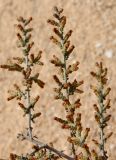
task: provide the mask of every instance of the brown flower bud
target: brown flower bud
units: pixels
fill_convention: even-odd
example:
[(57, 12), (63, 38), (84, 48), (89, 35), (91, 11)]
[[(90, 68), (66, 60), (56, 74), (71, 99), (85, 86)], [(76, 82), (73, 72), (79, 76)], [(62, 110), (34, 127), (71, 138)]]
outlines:
[(39, 79), (35, 79), (34, 82), (38, 84), (38, 86), (41, 86), (39, 87), (44, 88), (45, 83)]
[(60, 48), (61, 46), (61, 45), (59, 41), (55, 38), (52, 36), (51, 35), (50, 40), (52, 40), (52, 42), (59, 46)]
[(104, 98), (108, 95), (111, 90), (110, 86), (109, 88), (107, 88), (104, 94)]
[(55, 26), (59, 26), (59, 25), (56, 21), (48, 19), (47, 22), (52, 25)]
[(25, 112), (26, 108), (23, 104), (19, 102), (18, 105), (19, 103), (20, 108), (24, 110)]
[(34, 54), (30, 54), (30, 60), (31, 64), (33, 64), (35, 57), (34, 59)]
[(56, 83), (60, 86), (62, 86), (62, 84), (59, 79), (55, 74), (53, 77)]
[(99, 113), (99, 109), (95, 103), (93, 106), (95, 110), (95, 111)]
[(15, 98), (16, 97), (18, 96), (16, 95), (12, 95), (6, 99), (9, 101)]
[(64, 42), (65, 44), (71, 35), (73, 31), (71, 30), (70, 29), (66, 35), (65, 34), (64, 40)]
[(62, 129), (70, 129), (70, 126), (66, 124), (64, 124), (60, 127), (62, 127)]
[(29, 28), (25, 30), (25, 33), (31, 32), (33, 29), (34, 28)]
[(24, 29), (22, 25), (20, 24), (18, 24), (17, 27), (20, 31), (24, 33)]
[(75, 47), (73, 44), (68, 50), (67, 52), (69, 56), (71, 54)]
[(54, 28), (53, 30), (56, 35), (61, 39), (63, 38), (62, 35), (57, 28)]
[(74, 105), (74, 108), (79, 108), (81, 106), (80, 99), (77, 99), (74, 103), (73, 107)]
[(88, 136), (89, 131), (90, 133), (90, 128), (86, 128), (85, 133), (83, 139), (83, 144)]
[(109, 115), (105, 117), (104, 120), (105, 123), (110, 120), (111, 116), (112, 115)]
[(18, 62), (16, 63), (21, 64), (24, 62), (24, 58), (17, 57), (13, 57), (13, 60), (17, 60)]
[(28, 46), (28, 48), (27, 46), (28, 53), (34, 44), (34, 42), (31, 42)]
[(56, 66), (61, 67), (63, 67), (64, 66), (62, 62), (61, 62), (59, 58), (54, 55), (53, 56), (53, 60), (49, 61)]
[(97, 74), (96, 73), (92, 71), (92, 72), (89, 73), (94, 77), (97, 77)]
[(25, 22), (24, 18), (20, 16), (21, 17), (19, 17), (16, 19), (20, 22), (24, 22), (23, 23)]
[(10, 153), (10, 160), (16, 160), (17, 156), (16, 154)]
[(110, 101), (112, 100), (108, 99), (105, 105), (105, 110), (110, 108), (111, 106), (110, 105)]
[(33, 19), (31, 16), (29, 19), (25, 21), (25, 26), (29, 24)]
[(100, 123), (101, 125), (100, 118), (96, 113), (95, 118), (95, 119), (99, 125)]
[(99, 146), (99, 144), (97, 140), (93, 139), (92, 141), (93, 141), (95, 145)]
[(67, 51), (67, 49), (68, 49), (70, 45), (70, 41), (66, 41), (66, 43), (64, 45)]
[(39, 113), (35, 113), (32, 117), (31, 119), (34, 123), (34, 119), (37, 119), (35, 118), (40, 117), (41, 113), (42, 112), (37, 112)]
[(20, 34), (18, 32), (17, 35), (18, 39), (22, 42), (23, 40)]
[(70, 113), (66, 115), (67, 120), (71, 122), (74, 122), (74, 114), (72, 113)]
[(68, 122), (67, 121), (57, 117), (54, 117), (54, 121), (55, 120), (63, 124), (68, 124)]
[(62, 16), (60, 20), (60, 24), (62, 29), (65, 27), (66, 21), (66, 16)]
[(60, 20), (60, 18), (58, 14), (56, 13), (52, 15), (57, 19)]
[(64, 99), (66, 100), (63, 100), (63, 106), (67, 106), (68, 105), (69, 107), (70, 103), (68, 99)]

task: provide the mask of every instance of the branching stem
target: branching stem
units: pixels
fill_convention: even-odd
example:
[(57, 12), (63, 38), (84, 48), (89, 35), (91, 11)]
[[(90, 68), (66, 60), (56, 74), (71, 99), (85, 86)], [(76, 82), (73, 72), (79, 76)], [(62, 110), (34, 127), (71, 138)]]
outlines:
[(36, 145), (38, 148), (39, 146), (39, 150), (43, 149), (44, 148), (49, 150), (53, 152), (59, 156), (64, 158), (68, 160), (75, 160), (73, 158), (65, 154), (61, 151), (59, 151), (56, 149), (52, 147), (47, 144), (41, 143), (43, 142), (38, 141), (33, 138), (30, 138), (30, 136), (26, 135), (23, 134), (24, 139), (25, 139)]

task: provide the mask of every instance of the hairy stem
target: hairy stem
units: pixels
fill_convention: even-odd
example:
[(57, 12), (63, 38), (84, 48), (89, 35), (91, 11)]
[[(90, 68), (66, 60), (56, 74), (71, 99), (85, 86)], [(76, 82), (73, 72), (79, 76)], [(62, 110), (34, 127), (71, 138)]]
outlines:
[(101, 148), (101, 152), (102, 156), (106, 159), (104, 160), (107, 160), (107, 155), (106, 157), (105, 149), (104, 136), (104, 128), (102, 127), (104, 119), (103, 108), (104, 108), (103, 99), (103, 86), (101, 82), (100, 85), (100, 90), (99, 103), (100, 109), (101, 121), (100, 134), (101, 145), (100, 143), (101, 147), (100, 150)]
[[(64, 83), (67, 84), (68, 80), (66, 70), (67, 72), (67, 63), (65, 53), (66, 55), (66, 50), (64, 46), (64, 34), (62, 29), (60, 27), (59, 31), (61, 32), (62, 38), (61, 42), (62, 48), (63, 59), (64, 67), (64, 77), (63, 77), (64, 79)], [(74, 144), (71, 144), (72, 154), (73, 152), (74, 157), (76, 157), (76, 153)], [(69, 91), (67, 87), (66, 92), (66, 99), (69, 100)], [(73, 134), (71, 130), (70, 129), (70, 134), (72, 137), (72, 133)], [(67, 110), (67, 112), (68, 112), (68, 111)]]
[[(32, 132), (31, 119), (31, 109), (29, 110), (28, 119), (28, 133), (31, 140), (32, 138)], [(26, 90), (27, 92), (27, 106), (29, 109), (30, 103), (30, 90), (28, 86)], [(26, 55), (26, 67), (28, 68), (29, 67), (28, 62), (28, 55)]]

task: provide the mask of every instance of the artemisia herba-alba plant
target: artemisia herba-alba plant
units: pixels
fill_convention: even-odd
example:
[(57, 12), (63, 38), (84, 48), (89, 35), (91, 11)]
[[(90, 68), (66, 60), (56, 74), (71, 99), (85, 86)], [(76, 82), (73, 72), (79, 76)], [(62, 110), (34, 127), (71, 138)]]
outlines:
[[(68, 155), (63, 152), (58, 150), (54, 148), (53, 144), (45, 144), (38, 139), (37, 136), (33, 135), (33, 124), (36, 118), (42, 114), (39, 112), (35, 114), (34, 109), (36, 104), (39, 99), (39, 95), (33, 99), (31, 98), (32, 92), (32, 84), (36, 83), (39, 87), (44, 88), (44, 82), (38, 78), (40, 73), (33, 74), (33, 67), (36, 65), (44, 65), (40, 60), (41, 59), (42, 51), (39, 51), (37, 55), (31, 53), (31, 49), (35, 43), (31, 39), (31, 33), (34, 29), (30, 27), (30, 23), (32, 20), (32, 16), (28, 19), (21, 17), (18, 18), (18, 24), (16, 25), (18, 30), (17, 36), (19, 41), (18, 46), (22, 51), (22, 57), (13, 57), (9, 63), (1, 65), (0, 67), (4, 69), (8, 69), (10, 71), (17, 71), (23, 75), (22, 88), (19, 87), (19, 85), (15, 84), (14, 85), (15, 90), (9, 91), (10, 95), (7, 100), (11, 100), (15, 98), (18, 100), (19, 107), (23, 110), (24, 116), (28, 116), (28, 124), (27, 128), (26, 133), (22, 133), (18, 134), (18, 138), (22, 140), (26, 140), (30, 141), (33, 145), (32, 147), (33, 151), (31, 153), (29, 150), (28, 154), (22, 156), (15, 154), (10, 153), (10, 160), (56, 160), (60, 159), (75, 160), (108, 160), (107, 152), (105, 146), (107, 140), (112, 134), (112, 132), (106, 135), (104, 130), (107, 125), (109, 120), (111, 116), (106, 113), (110, 106), (110, 99), (106, 99), (111, 89), (107, 88), (107, 69), (103, 67), (102, 62), (96, 64), (99, 72), (91, 72), (91, 75), (96, 78), (98, 83), (96, 86), (90, 85), (98, 99), (98, 104), (94, 104), (95, 114), (95, 120), (98, 122), (100, 139), (96, 140), (92, 138), (94, 142), (99, 148), (99, 152), (93, 149), (87, 144), (86, 140), (89, 134), (90, 128), (83, 128), (81, 122), (81, 114), (78, 110), (81, 105), (80, 100), (78, 97), (78, 94), (82, 94), (84, 92), (79, 88), (83, 84), (83, 80), (78, 82), (77, 79), (71, 80), (70, 75), (75, 72), (79, 69), (79, 61), (73, 64), (69, 64), (70, 55), (73, 54), (74, 47), (71, 43), (69, 39), (72, 34), (72, 29), (67, 32), (65, 31), (65, 27), (67, 19), (63, 14), (63, 9), (59, 9), (56, 7), (54, 7), (53, 19), (49, 19), (48, 23), (52, 25), (53, 29), (54, 35), (50, 37), (51, 41), (56, 44), (59, 48), (60, 52), (60, 57), (56, 55), (53, 55), (53, 59), (49, 61), (55, 65), (59, 71), (59, 75), (54, 75), (53, 77), (58, 87), (54, 88), (55, 94), (55, 99), (62, 101), (62, 105), (65, 110), (66, 117), (64, 119), (57, 117), (53, 118), (60, 123), (62, 128), (67, 130), (70, 136), (67, 139), (70, 145), (71, 151), (71, 156), (70, 154), (70, 150)], [(72, 100), (71, 96), (73, 98), (75, 93), (78, 99)], [(77, 148), (81, 148), (82, 152), (80, 153)], [(21, 103), (23, 99), (24, 103)]]
[(95, 86), (96, 85), (91, 85), (91, 89), (92, 88), (94, 92), (97, 97), (98, 104), (95, 104), (93, 105), (95, 110), (95, 120), (97, 121), (99, 128), (99, 138), (100, 140), (98, 141), (94, 139), (93, 140), (94, 143), (99, 147), (100, 155), (104, 160), (106, 160), (108, 159), (107, 152), (105, 148), (105, 145), (107, 141), (112, 134), (112, 132), (110, 132), (107, 136), (105, 133), (105, 128), (107, 127), (108, 123), (109, 119), (110, 121), (111, 115), (109, 114), (107, 114), (108, 109), (110, 109), (110, 99), (107, 99), (107, 95), (108, 95), (111, 89), (110, 87), (107, 87), (107, 68), (104, 68), (102, 62), (98, 63), (96, 63), (97, 68), (97, 72), (91, 72), (91, 75), (97, 80), (98, 84)]
[(70, 134), (70, 136), (67, 140), (72, 144), (71, 147), (72, 152), (73, 156), (72, 157), (76, 158), (77, 156), (77, 147), (81, 147), (83, 148), (85, 152), (82, 156), (88, 158), (90, 157), (90, 153), (89, 148), (86, 143), (86, 139), (90, 130), (89, 128), (83, 129), (81, 122), (81, 113), (77, 112), (78, 109), (81, 105), (80, 100), (77, 95), (77, 99), (75, 101), (71, 101), (70, 97), (74, 95), (75, 93), (80, 94), (84, 92), (80, 89), (80, 87), (83, 83), (83, 81), (78, 81), (75, 78), (72, 82), (70, 79), (70, 74), (78, 70), (78, 68), (79, 62), (77, 61), (76, 63), (68, 65), (68, 60), (73, 51), (75, 47), (71, 43), (69, 39), (72, 33), (72, 30), (67, 31), (65, 34), (66, 16), (63, 15), (63, 9), (58, 9), (56, 6), (54, 9), (54, 15), (53, 13), (54, 18), (53, 20), (49, 19), (48, 22), (50, 24), (54, 27), (53, 30), (55, 34), (55, 36), (51, 36), (50, 38), (54, 44), (55, 43), (59, 48), (63, 59), (59, 59), (56, 55), (53, 55), (53, 59), (51, 61), (56, 67), (60, 69), (60, 71), (61, 81), (58, 76), (59, 75), (54, 75), (53, 77), (58, 86), (57, 88), (53, 88), (56, 94), (55, 99), (59, 99), (62, 100), (63, 104), (62, 105), (66, 112), (66, 116), (65, 119), (60, 118), (55, 116), (55, 120), (61, 123), (61, 128), (69, 130)]

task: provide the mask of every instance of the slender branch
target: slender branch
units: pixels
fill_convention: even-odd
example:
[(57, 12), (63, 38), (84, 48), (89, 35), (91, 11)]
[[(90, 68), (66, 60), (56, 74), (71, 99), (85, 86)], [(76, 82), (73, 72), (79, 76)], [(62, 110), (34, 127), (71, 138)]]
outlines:
[[(31, 139), (32, 139), (32, 132), (31, 119), (31, 109), (29, 110), (28, 119), (28, 132)], [(27, 106), (29, 109), (30, 103), (30, 90), (27, 86), (26, 92), (27, 90)], [(25, 58), (26, 60), (26, 67), (28, 68), (29, 67), (28, 64), (28, 56), (27, 54)]]
[(18, 136), (23, 136), (23, 138), (29, 141), (34, 144), (38, 147), (39, 147), (39, 150), (45, 148), (53, 152), (59, 156), (64, 158), (68, 160), (75, 160), (73, 158), (67, 155), (60, 151), (59, 151), (56, 149), (52, 147), (47, 144), (45, 144), (39, 141), (34, 139), (33, 137), (31, 140), (30, 136), (26, 135), (22, 134), (24, 135), (20, 135)]
[[(61, 33), (62, 37), (61, 41), (62, 49), (63, 56), (64, 70), (64, 77), (63, 77), (64, 79), (64, 83), (67, 84), (68, 80), (66, 71), (67, 69), (67, 63), (65, 53), (66, 55), (66, 50), (64, 44), (64, 33), (62, 29), (61, 30), (61, 26), (59, 26), (59, 30)], [(74, 144), (72, 142), (71, 146), (72, 152), (74, 156), (75, 158), (76, 156), (76, 152)], [(67, 87), (66, 92), (66, 99), (69, 100), (69, 90)], [(72, 135), (73, 134), (71, 130), (70, 131), (70, 135)]]
[(103, 123), (104, 119), (104, 116), (103, 111), (104, 105), (103, 100), (104, 102), (103, 95), (103, 85), (100, 81), (100, 96), (98, 97), (98, 101), (100, 108), (101, 122), (100, 133), (101, 147), (101, 152), (102, 156), (106, 159), (104, 160), (107, 160), (107, 155), (106, 157), (105, 149), (104, 136), (104, 128), (102, 126), (104, 122)]

